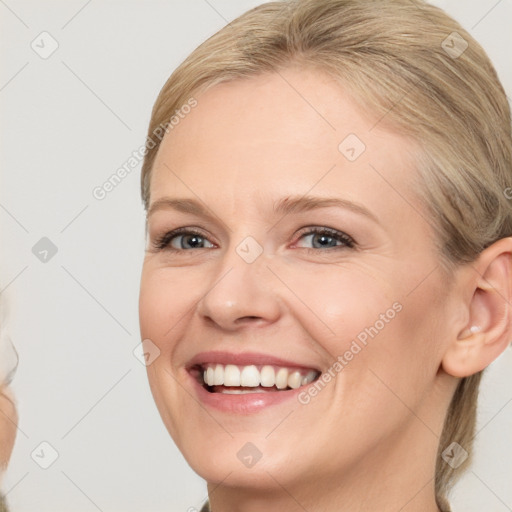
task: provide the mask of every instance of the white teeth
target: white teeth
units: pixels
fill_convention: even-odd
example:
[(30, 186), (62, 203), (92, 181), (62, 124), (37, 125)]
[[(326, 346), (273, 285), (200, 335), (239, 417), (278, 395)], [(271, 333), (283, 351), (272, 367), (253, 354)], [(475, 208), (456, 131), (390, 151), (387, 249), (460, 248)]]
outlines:
[(207, 370), (207, 384), (211, 386), (212, 385), (214, 384), (214, 370), (212, 367), (208, 367)]
[(236, 365), (226, 365), (224, 371), (224, 386), (240, 386), (240, 377), (241, 373), (239, 369)]
[(288, 378), (288, 387), (295, 389), (299, 388), (301, 385), (302, 377), (299, 371), (294, 371), (296, 372), (291, 373)]
[(230, 390), (224, 390), (221, 392), (236, 394), (248, 392), (262, 392), (261, 387), (266, 388), (271, 388), (275, 386), (280, 390), (289, 389), (295, 389), (313, 382), (320, 373), (312, 369), (308, 371), (294, 369), (290, 369), (283, 367), (277, 367), (270, 365), (259, 366), (254, 365), (240, 366), (230, 364), (226, 365), (220, 364), (206, 364), (203, 373), (203, 382), (209, 386), (220, 386), (250, 388), (252, 389)]
[(217, 364), (214, 371), (214, 385), (223, 385), (224, 381), (224, 369), (223, 365), (219, 364)]
[(265, 365), (261, 370), (260, 374), (261, 386), (266, 387), (271, 387), (275, 385), (275, 372), (273, 367), (271, 366)]
[(260, 373), (255, 365), (252, 365), (244, 367), (241, 373), (240, 380), (240, 385), (246, 387), (255, 387), (259, 386), (260, 382)]
[(275, 384), (278, 389), (284, 389), (287, 387), (288, 383), (288, 370), (285, 368), (280, 368), (277, 373), (275, 379)]

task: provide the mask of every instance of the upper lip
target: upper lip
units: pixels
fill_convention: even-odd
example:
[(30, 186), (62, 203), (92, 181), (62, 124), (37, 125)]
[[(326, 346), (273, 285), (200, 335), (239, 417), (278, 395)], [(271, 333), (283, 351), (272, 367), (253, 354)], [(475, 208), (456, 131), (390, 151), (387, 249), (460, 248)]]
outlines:
[(199, 365), (203, 366), (207, 364), (230, 364), (242, 366), (255, 365), (271, 365), (285, 367), (311, 369), (321, 372), (318, 368), (313, 365), (302, 362), (288, 360), (267, 354), (254, 352), (248, 352), (236, 353), (224, 351), (209, 351), (196, 354), (188, 363), (187, 366), (189, 369)]

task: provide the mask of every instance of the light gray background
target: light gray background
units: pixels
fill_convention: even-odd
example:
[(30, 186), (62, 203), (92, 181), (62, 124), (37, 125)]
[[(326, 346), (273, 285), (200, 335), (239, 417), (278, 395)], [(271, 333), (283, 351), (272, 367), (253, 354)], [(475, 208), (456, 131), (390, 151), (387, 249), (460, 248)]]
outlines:
[[(9, 308), (8, 331), (19, 351), (20, 363), (13, 387), (19, 401), (20, 427), (10, 469), (2, 482), (14, 512), (181, 511), (200, 506), (206, 495), (205, 483), (192, 472), (170, 439), (153, 404), (143, 367), (132, 353), (139, 340), (137, 299), (144, 244), (143, 211), (139, 197), (139, 166), (101, 202), (92, 196), (93, 188), (103, 183), (144, 141), (151, 108), (157, 93), (171, 72), (193, 48), (240, 13), (262, 2), (257, 0), (101, 1), (0, 0), (2, 58), (0, 88), (2, 113), (1, 150), (0, 218), (2, 233), (0, 290)], [(512, 349), (489, 369), (482, 388), (474, 466), (454, 492), (454, 511), (467, 512), (503, 512), (512, 510)], [(512, 0), (436, 1), (469, 29), (489, 53), (511, 98), (512, 92), (511, 48)], [(45, 61), (29, 45), (43, 31), (48, 31), (59, 44), (57, 51)], [(59, 250), (46, 264), (36, 259), (31, 248), (43, 237), (48, 237)], [(60, 457), (45, 471), (30, 456), (42, 462), (52, 454), (41, 442), (51, 443)]]

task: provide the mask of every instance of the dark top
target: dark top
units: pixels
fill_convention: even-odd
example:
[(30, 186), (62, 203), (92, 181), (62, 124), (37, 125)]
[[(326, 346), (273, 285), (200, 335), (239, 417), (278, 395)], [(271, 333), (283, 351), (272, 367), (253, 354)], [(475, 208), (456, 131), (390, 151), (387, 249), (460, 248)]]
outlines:
[(6, 505), (5, 497), (0, 492), (0, 512), (8, 512), (7, 503)]

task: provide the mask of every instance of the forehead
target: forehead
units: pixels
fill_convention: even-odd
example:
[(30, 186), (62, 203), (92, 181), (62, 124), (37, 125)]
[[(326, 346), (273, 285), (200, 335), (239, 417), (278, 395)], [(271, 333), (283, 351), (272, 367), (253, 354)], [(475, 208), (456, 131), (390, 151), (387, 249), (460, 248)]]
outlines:
[[(197, 106), (181, 118), (165, 137), (156, 158), (151, 183), (151, 201), (168, 194), (198, 194), (209, 200), (222, 197), (244, 197), (246, 201), (260, 196), (259, 192), (266, 191), (277, 198), (287, 194), (304, 194), (309, 191), (322, 194), (340, 193), (346, 198), (366, 199), (376, 209), (389, 210), (389, 204), (403, 193), (410, 196), (409, 188), (414, 177), (414, 143), (379, 126), (377, 118), (370, 112), (363, 113), (340, 85), (326, 75), (304, 69), (287, 69), (279, 72), (219, 84), (196, 96)], [(390, 194), (394, 188), (397, 195)]]

